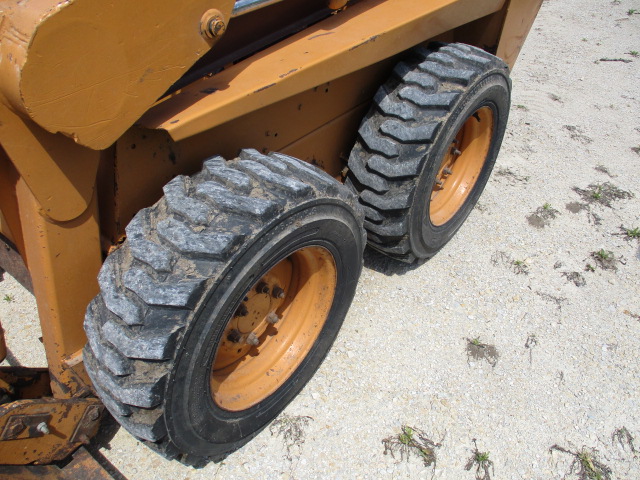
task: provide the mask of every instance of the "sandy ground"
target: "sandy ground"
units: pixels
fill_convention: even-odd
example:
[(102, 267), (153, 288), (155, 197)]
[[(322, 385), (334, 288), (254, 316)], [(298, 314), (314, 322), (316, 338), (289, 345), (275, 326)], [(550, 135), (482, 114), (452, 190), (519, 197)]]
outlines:
[[(505, 479), (640, 478), (640, 240), (625, 236), (625, 229), (640, 228), (640, 56), (640, 15), (628, 12), (640, 8), (639, 1), (547, 0), (544, 4), (513, 73), (513, 106), (508, 133), (493, 176), (479, 204), (454, 240), (427, 264), (413, 270), (369, 251), (356, 298), (336, 343), (319, 372), (279, 419), (243, 448), (219, 462), (197, 470), (159, 457), (121, 429), (98, 442), (101, 451), (128, 479), (297, 478), (372, 478)], [(8, 276), (0, 286), (0, 313), (14, 358), (25, 364), (43, 364), (42, 354), (20, 340), (39, 336), (34, 301)], [(383, 438), (396, 438), (403, 424), (415, 428), (414, 438), (433, 450), (435, 461), (428, 467), (414, 449), (407, 459), (395, 444), (395, 457), (384, 452)]]

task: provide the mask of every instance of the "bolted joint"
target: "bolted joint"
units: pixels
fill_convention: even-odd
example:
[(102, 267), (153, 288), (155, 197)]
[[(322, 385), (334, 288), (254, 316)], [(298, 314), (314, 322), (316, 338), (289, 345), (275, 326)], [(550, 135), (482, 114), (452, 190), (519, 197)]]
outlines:
[(245, 343), (249, 345), (256, 346), (260, 343), (259, 339), (255, 333), (251, 332), (247, 336), (245, 340)]
[(272, 290), (272, 296), (275, 298), (279, 299), (283, 299), (285, 296), (285, 292), (282, 288), (278, 286), (274, 286)]
[(247, 316), (249, 312), (247, 306), (243, 303), (241, 303), (236, 310), (234, 317), (242, 317)]
[(453, 173), (451, 169), (449, 168), (444, 168), (443, 170), (443, 174), (447, 175), (451, 175)]
[(40, 422), (36, 427), (37, 431), (45, 435), (47, 435), (51, 432), (50, 431), (46, 422)]
[(228, 340), (233, 343), (239, 343), (241, 339), (241, 333), (236, 329), (232, 329), (227, 336), (227, 340)]
[(223, 15), (219, 10), (212, 9), (205, 12), (201, 20), (200, 29), (202, 36), (208, 39), (213, 39), (223, 35), (226, 30), (226, 26)]
[(271, 324), (273, 324), (277, 323), (280, 319), (278, 315), (274, 312), (270, 312), (266, 317), (266, 321)]
[(269, 294), (270, 290), (268, 284), (265, 282), (260, 282), (256, 285), (256, 289), (257, 293), (265, 294)]

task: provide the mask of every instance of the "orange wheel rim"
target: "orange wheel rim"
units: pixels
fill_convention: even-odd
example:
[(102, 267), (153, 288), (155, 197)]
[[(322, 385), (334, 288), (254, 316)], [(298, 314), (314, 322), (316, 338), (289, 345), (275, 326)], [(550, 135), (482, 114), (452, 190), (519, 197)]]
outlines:
[(273, 394), (293, 373), (312, 349), (326, 321), (333, 302), (337, 279), (336, 266), (332, 255), (323, 247), (306, 247), (295, 252), (275, 266), (252, 286), (225, 327), (212, 367), (210, 378), (211, 395), (218, 406), (229, 411), (241, 411), (257, 404)]
[(429, 209), (430, 220), (433, 225), (438, 226), (445, 224), (458, 212), (469, 196), (483, 168), (490, 146), (494, 128), (494, 117), (492, 109), (488, 107), (482, 107), (469, 116), (457, 133), (442, 160), (432, 188)]

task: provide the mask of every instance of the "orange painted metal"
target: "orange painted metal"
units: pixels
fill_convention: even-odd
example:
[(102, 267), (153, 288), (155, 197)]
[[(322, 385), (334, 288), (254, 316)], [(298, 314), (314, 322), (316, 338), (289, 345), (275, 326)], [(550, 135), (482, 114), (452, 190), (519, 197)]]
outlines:
[(361, 2), (248, 59), (230, 67), (218, 74), (198, 81), (161, 103), (142, 117), (141, 122), (144, 127), (166, 129), (174, 140), (182, 140), (251, 112), (322, 84), (344, 76), (408, 49), (439, 34), (499, 10), (504, 5), (504, 0), (434, 0), (427, 2), (423, 0), (370, 0)]
[(37, 303), (46, 354), (51, 376), (53, 394), (61, 398), (67, 398), (92, 392), (82, 379), (82, 372), (77, 373), (65, 365), (65, 360), (83, 348), (86, 339), (82, 326), (85, 310), (90, 300), (98, 293), (97, 274), (102, 262), (96, 200), (95, 195), (87, 210), (76, 219), (66, 222), (54, 222), (41, 215), (41, 207), (24, 180), (19, 179), (16, 189), (25, 245), (24, 255), (30, 271)]
[(440, 226), (450, 221), (466, 201), (480, 175), (488, 154), (494, 129), (494, 118), (492, 110), (488, 107), (483, 107), (469, 116), (456, 135), (454, 141), (443, 157), (438, 171), (430, 198), (429, 211), (431, 221), (435, 226)]
[(381, 83), (388, 77), (396, 61), (392, 58), (264, 108), (180, 142), (174, 142), (165, 131), (132, 127), (116, 144), (115, 162), (105, 159), (104, 170), (98, 178), (106, 198), (101, 198), (101, 221), (103, 233), (114, 243), (124, 234), (124, 228), (137, 211), (156, 202), (162, 194), (162, 186), (176, 175), (193, 173), (201, 169), (202, 160), (214, 155), (221, 155), (230, 158), (235, 157), (241, 148), (254, 148), (260, 151), (282, 151), (317, 165), (337, 177), (344, 167), (355, 138), (358, 125), (368, 108), (371, 99)]
[[(123, 479), (122, 475), (112, 476), (83, 446), (74, 453), (71, 461), (63, 466), (55, 465), (42, 466), (40, 465), (18, 466), (0, 466), (0, 478), (5, 478), (13, 480), (112, 480), (115, 478)], [(116, 467), (110, 466), (110, 470), (115, 468)]]
[(227, 323), (212, 366), (210, 380), (212, 398), (221, 408), (231, 411), (240, 411), (252, 407), (272, 395), (291, 375), (306, 358), (323, 328), (333, 302), (337, 279), (335, 260), (328, 250), (321, 247), (306, 247), (295, 252), (277, 264), (253, 285), (233, 318)]
[(20, 465), (32, 463), (51, 463), (65, 458), (97, 432), (100, 417), (104, 408), (97, 398), (68, 399), (41, 398), (39, 399), (20, 400), (0, 406), (0, 459), (4, 465)]
[(20, 176), (2, 148), (0, 149), (0, 233), (16, 245), (18, 251), (24, 251), (21, 229), (21, 223), (17, 206), (17, 199), (15, 193), (15, 186)]
[(505, 61), (512, 69), (538, 12), (543, 0), (509, 0), (508, 4), (503, 28), (501, 33), (497, 51), (497, 55)]
[(214, 44), (216, 39), (201, 35), (201, 19), (207, 10), (216, 8), (228, 22), (234, 0), (181, 0), (178, 9), (176, 3), (151, 0), (113, 0), (106, 2), (91, 0), (36, 0), (28, 2), (17, 0), (5, 0), (0, 3), (3, 20), (0, 26), (0, 88), (10, 105), (51, 133), (61, 132), (75, 139), (78, 143), (96, 149), (108, 147)]
[(99, 153), (80, 146), (70, 139), (60, 134), (56, 135), (50, 134), (28, 120), (24, 119), (0, 103), (0, 143), (20, 176), (32, 192), (39, 204), (39, 211), (51, 219), (59, 221), (70, 221), (85, 212), (94, 195), (95, 180), (99, 159)]

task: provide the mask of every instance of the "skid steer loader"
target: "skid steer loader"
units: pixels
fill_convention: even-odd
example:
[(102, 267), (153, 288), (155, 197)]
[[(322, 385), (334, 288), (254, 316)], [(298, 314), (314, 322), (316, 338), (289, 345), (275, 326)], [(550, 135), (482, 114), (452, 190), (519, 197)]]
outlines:
[[(366, 245), (404, 262), (421, 262), (435, 254), (454, 235), (476, 203), (491, 172), (507, 125), (511, 85), (508, 75), (543, 0), (185, 0), (181, 1), (1, 0), (0, 9), (0, 266), (36, 295), (48, 368), (0, 367), (0, 465), (48, 464), (64, 459), (95, 436), (106, 409), (130, 433), (164, 455), (191, 463), (217, 458), (247, 442), (291, 401), (318, 368), (337, 334), (354, 295)], [(82, 468), (82, 454), (69, 465)], [(7, 352), (0, 338), (0, 358)]]

